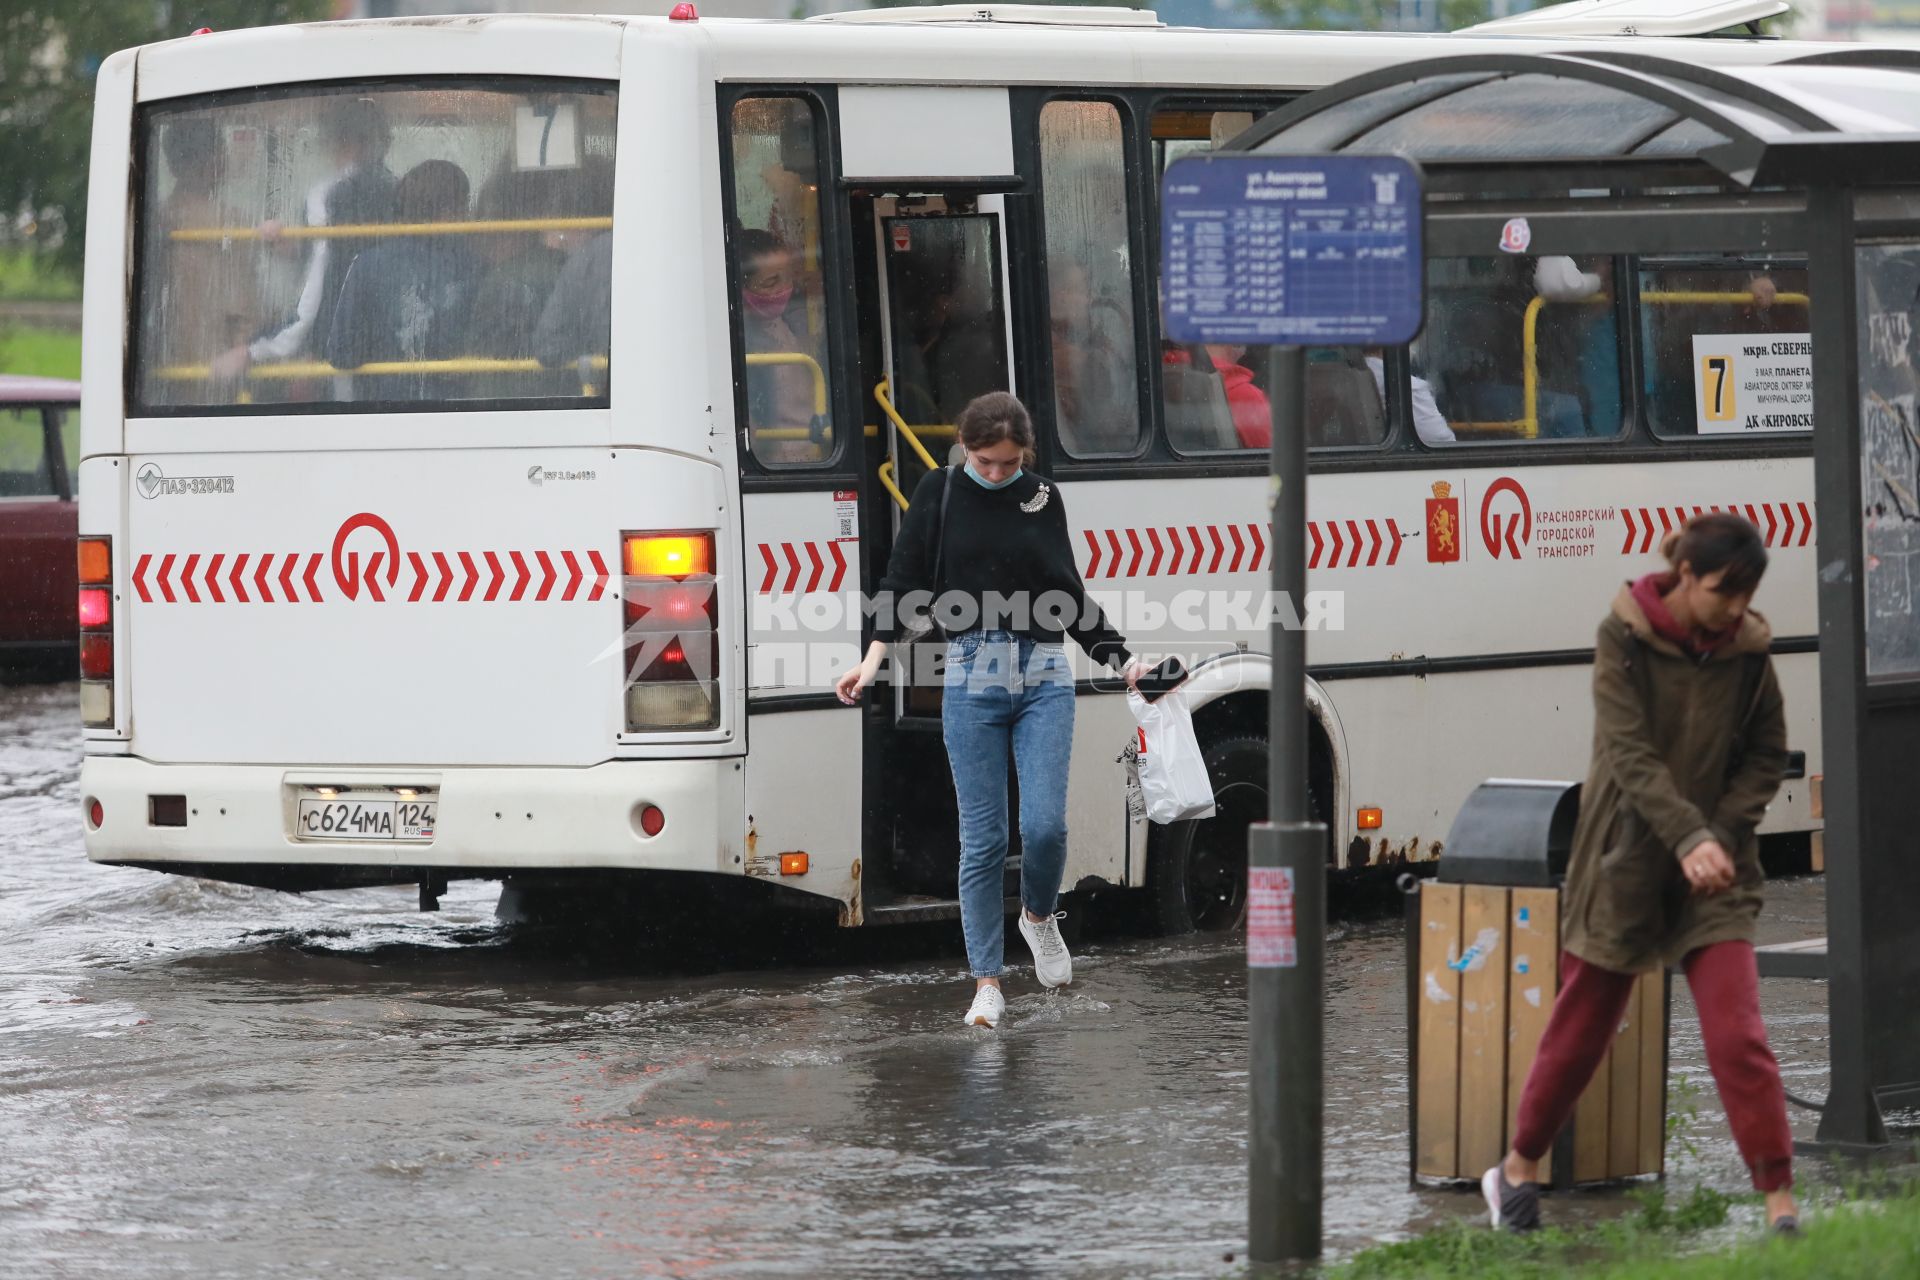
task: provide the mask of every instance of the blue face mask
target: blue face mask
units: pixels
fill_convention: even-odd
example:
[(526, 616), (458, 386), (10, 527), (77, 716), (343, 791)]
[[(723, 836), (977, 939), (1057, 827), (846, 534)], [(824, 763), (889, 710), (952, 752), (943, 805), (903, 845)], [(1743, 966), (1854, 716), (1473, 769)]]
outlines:
[(970, 457), (964, 467), (965, 473), (975, 482), (984, 488), (990, 490), (1000, 490), (1020, 479), (1023, 473), (1023, 469), (1018, 469), (1004, 480), (997, 482), (989, 481), (975, 470)]

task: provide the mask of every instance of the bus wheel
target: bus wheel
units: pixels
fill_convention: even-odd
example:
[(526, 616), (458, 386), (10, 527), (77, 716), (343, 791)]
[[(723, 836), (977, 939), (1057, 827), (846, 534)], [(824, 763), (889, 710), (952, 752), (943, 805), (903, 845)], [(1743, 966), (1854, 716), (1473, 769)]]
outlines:
[(1202, 748), (1215, 793), (1216, 809), (1213, 817), (1153, 828), (1148, 858), (1149, 924), (1155, 933), (1221, 932), (1242, 926), (1245, 913), (1248, 826), (1268, 816), (1268, 742), (1257, 735), (1221, 738)]

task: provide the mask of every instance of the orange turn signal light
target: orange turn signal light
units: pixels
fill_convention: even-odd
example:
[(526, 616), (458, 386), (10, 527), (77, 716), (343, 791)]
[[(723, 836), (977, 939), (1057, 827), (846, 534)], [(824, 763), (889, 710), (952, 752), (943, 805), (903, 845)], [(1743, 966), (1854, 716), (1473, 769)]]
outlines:
[(704, 575), (713, 573), (713, 536), (709, 533), (690, 534), (639, 534), (627, 536), (624, 546), (625, 572), (631, 576), (682, 578), (692, 575)]
[(807, 873), (809, 868), (809, 855), (804, 852), (794, 852), (780, 854), (780, 875), (803, 875)]
[(77, 544), (79, 583), (87, 585), (103, 585), (111, 582), (111, 567), (110, 544), (106, 538), (81, 538)]
[(1375, 807), (1360, 808), (1357, 812), (1357, 827), (1361, 830), (1377, 830), (1383, 825), (1383, 809)]

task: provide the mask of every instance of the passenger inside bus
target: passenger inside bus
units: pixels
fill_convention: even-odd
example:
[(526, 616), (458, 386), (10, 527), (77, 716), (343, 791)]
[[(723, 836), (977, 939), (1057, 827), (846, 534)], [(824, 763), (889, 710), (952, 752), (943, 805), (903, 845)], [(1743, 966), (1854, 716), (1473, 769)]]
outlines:
[[(736, 233), (744, 345), (747, 355), (800, 354), (818, 362), (818, 350), (810, 340), (806, 298), (797, 290), (793, 250), (766, 230), (744, 230)], [(803, 363), (756, 363), (749, 362), (746, 373), (748, 424), (753, 451), (766, 462), (791, 464), (818, 461), (825, 455), (826, 445), (812, 435), (816, 389), (811, 366)]]
[[(1427, 332), (1414, 349), (1416, 370), (1425, 376), (1451, 431), (1478, 439), (1573, 438), (1614, 434), (1621, 422), (1617, 329), (1609, 292), (1611, 262), (1603, 258), (1585, 266), (1559, 255), (1533, 259), (1505, 256), (1435, 260), (1429, 264), (1430, 294)], [(1535, 378), (1534, 415), (1528, 418), (1526, 388), (1529, 361)]]
[[(252, 254), (232, 251), (217, 242), (162, 240), (157, 314), (151, 326), (159, 365), (201, 365), (247, 339), (258, 320), (253, 311), (257, 294)], [(157, 210), (165, 232), (230, 226), (234, 217), (219, 196), (224, 178), (224, 148), (217, 124), (201, 116), (183, 116), (164, 125), (161, 147), (171, 188)], [(158, 382), (156, 400), (199, 402), (204, 392), (183, 382)]]
[[(1264, 361), (1248, 362), (1249, 347), (1223, 344), (1187, 346), (1163, 343), (1163, 391), (1169, 440), (1178, 451), (1193, 453), (1262, 449), (1270, 447), (1272, 409), (1269, 389), (1264, 383)], [(1355, 348), (1312, 348), (1307, 351), (1304, 392), (1305, 432), (1309, 448), (1366, 447), (1385, 439), (1386, 420), (1381, 387)]]
[(613, 237), (611, 231), (601, 231), (572, 249), (541, 312), (533, 337), (533, 356), (547, 368), (574, 368), (582, 385), (594, 385), (604, 395), (611, 371), (596, 368), (596, 361), (604, 365), (610, 351)]
[[(396, 179), (384, 162), (392, 134), (385, 114), (378, 102), (368, 97), (340, 97), (329, 104), (319, 124), (332, 172), (308, 190), (304, 213), (308, 226), (345, 226), (392, 221)], [(224, 382), (241, 376), (252, 362), (286, 361), (323, 347), (332, 329), (333, 312), (348, 271), (366, 241), (358, 238), (318, 238), (304, 242), (308, 245), (299, 294), (293, 308), (274, 328), (224, 352), (213, 361), (213, 375)], [(272, 245), (279, 241), (280, 223), (269, 221), (258, 228), (261, 239)]]
[(1269, 448), (1271, 441), (1271, 406), (1266, 392), (1255, 383), (1253, 371), (1240, 363), (1247, 350), (1246, 346), (1210, 344), (1206, 349), (1214, 368), (1219, 375), (1239, 445), (1244, 448)]
[[(1425, 378), (1415, 375), (1410, 378), (1412, 419), (1417, 437), (1424, 444), (1454, 443), (1457, 437), (1438, 407), (1430, 384)], [(1364, 361), (1374, 380), (1375, 388), (1384, 402), (1386, 396), (1384, 350), (1373, 347), (1366, 352)]]
[[(341, 371), (373, 362), (413, 362), (446, 360), (467, 353), (474, 301), (485, 266), (467, 235), (399, 235), (359, 254), (346, 273), (326, 347), (327, 360)], [(469, 180), (463, 169), (448, 160), (425, 160), (408, 171), (396, 187), (395, 204), (400, 222), (412, 225), (433, 225), (468, 221)], [(357, 375), (353, 384), (354, 400), (391, 400), (451, 398), (445, 374), (414, 372), (402, 374)]]
[[(476, 249), (488, 266), (476, 292), (468, 348), (472, 355), (521, 360), (534, 354), (534, 329), (547, 301), (552, 296), (571, 251), (593, 238), (591, 230), (552, 229), (476, 236)], [(487, 221), (606, 217), (612, 206), (611, 169), (604, 162), (563, 169), (521, 169), (503, 166), (483, 185), (475, 205), (478, 218)], [(581, 383), (574, 371), (531, 374), (515, 372), (491, 375), (478, 380), (477, 392), (495, 398), (578, 396)]]
[(1129, 317), (1114, 300), (1094, 297), (1090, 273), (1083, 263), (1068, 261), (1050, 265), (1050, 315), (1056, 422), (1064, 448), (1076, 456), (1131, 452), (1138, 441), (1137, 407), (1130, 373), (1133, 362)]
[(1161, 363), (1163, 414), (1170, 445), (1184, 453), (1231, 451), (1240, 447), (1223, 381), (1206, 347), (1163, 341)]
[[(996, 327), (1002, 323), (990, 300), (962, 287), (969, 274), (962, 258), (972, 247), (963, 240), (943, 242), (931, 233), (915, 237), (929, 246), (906, 255), (896, 274), (896, 306), (907, 343), (896, 342), (893, 353), (897, 408), (911, 425), (952, 424), (965, 404), (988, 391), (1006, 389), (1008, 374)], [(951, 219), (953, 235), (964, 236), (966, 219)], [(939, 227), (939, 220), (930, 220), (929, 233)], [(984, 277), (988, 266), (982, 261), (980, 275)]]

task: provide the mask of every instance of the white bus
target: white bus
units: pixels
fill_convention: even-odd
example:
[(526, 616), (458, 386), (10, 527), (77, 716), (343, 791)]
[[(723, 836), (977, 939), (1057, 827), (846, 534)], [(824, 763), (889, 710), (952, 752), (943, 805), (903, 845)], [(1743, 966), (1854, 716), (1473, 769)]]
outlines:
[[(1126, 702), (1083, 666), (1070, 787), (1068, 888), (1143, 887), (1165, 928), (1230, 926), (1240, 913), (1245, 824), (1265, 810), (1265, 427), (1258, 361), (1162, 343), (1155, 309), (1158, 173), (1173, 156), (1214, 146), (1303, 90), (1433, 51), (1545, 49), (1544, 39), (1174, 31), (1142, 11), (1003, 7), (877, 11), (802, 22), (703, 21), (686, 5), (671, 19), (500, 17), (343, 23), (196, 36), (114, 55), (99, 72), (87, 254), (80, 493), (85, 836), (91, 859), (293, 890), (488, 877), (525, 889), (646, 884), (640, 910), (725, 879), (835, 907), (846, 925), (951, 912), (958, 838), (933, 689), (901, 684), (849, 709), (829, 691), (864, 639), (857, 596), (881, 575), (906, 493), (951, 444), (954, 411), (979, 391), (1011, 387), (1031, 405), (1089, 582), (1138, 650), (1201, 657), (1189, 691), (1220, 799), (1215, 819), (1162, 830), (1129, 813)], [(1485, 257), (1432, 262), (1428, 334), (1413, 351), (1315, 351), (1309, 367), (1311, 587), (1342, 594), (1341, 628), (1311, 635), (1312, 791), (1342, 871), (1432, 859), (1463, 797), (1486, 776), (1582, 776), (1593, 629), (1620, 580), (1651, 567), (1660, 533), (1695, 510), (1730, 505), (1755, 517), (1776, 553), (1766, 592), (1796, 746), (1818, 759), (1811, 465), (1806, 431), (1718, 433), (1694, 361), (1697, 335), (1803, 334), (1806, 279), (1797, 264), (1720, 260), (1521, 263), (1490, 243)], [(1658, 40), (1602, 44), (1720, 62), (1785, 59), (1806, 49), (1769, 40)], [(1805, 781), (1788, 782), (1766, 829), (1814, 827)]]

